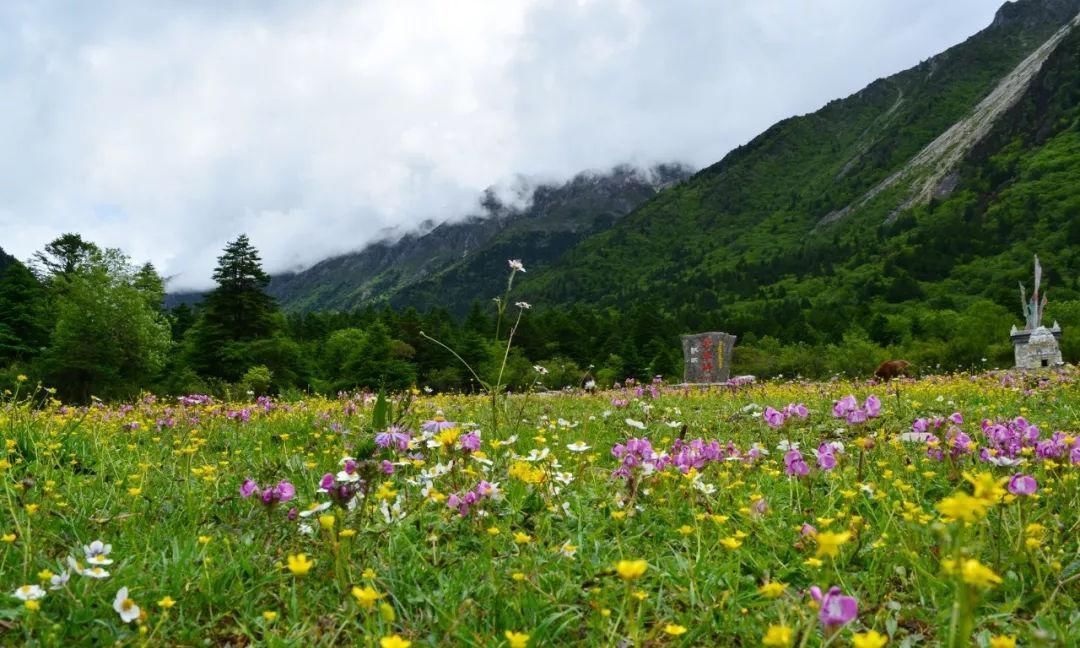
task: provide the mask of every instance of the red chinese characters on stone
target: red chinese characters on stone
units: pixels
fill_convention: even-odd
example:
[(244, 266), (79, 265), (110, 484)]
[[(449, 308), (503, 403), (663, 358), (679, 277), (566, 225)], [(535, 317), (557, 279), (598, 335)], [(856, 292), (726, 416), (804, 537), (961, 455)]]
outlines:
[(705, 376), (711, 378), (714, 368), (713, 360), (715, 355), (715, 352), (713, 348), (713, 340), (707, 336), (702, 339), (702, 359), (701, 370)]

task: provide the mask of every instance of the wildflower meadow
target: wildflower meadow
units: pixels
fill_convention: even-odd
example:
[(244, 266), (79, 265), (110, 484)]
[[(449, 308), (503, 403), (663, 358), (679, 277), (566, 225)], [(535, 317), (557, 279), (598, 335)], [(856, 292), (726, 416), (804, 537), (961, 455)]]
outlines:
[(5, 645), (460, 646), (969, 646), (1073, 646), (1080, 642), (1080, 560), (1077, 467), (1080, 462), (1080, 374), (1071, 368), (1043, 374), (1000, 372), (875, 383), (736, 382), (725, 388), (626, 383), (615, 388), (489, 397), (358, 393), (303, 399), (223, 402), (201, 395), (69, 408), (26, 380), (10, 386), (0, 408), (2, 502), (0, 641)]

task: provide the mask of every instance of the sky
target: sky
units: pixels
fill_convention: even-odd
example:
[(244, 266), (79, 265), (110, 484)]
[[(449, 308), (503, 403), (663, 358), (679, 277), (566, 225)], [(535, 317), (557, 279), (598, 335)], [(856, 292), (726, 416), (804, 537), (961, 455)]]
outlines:
[(520, 178), (550, 182), (625, 162), (642, 166), (673, 160), (703, 168), (782, 118), (811, 111), (954, 45), (991, 23), (999, 0), (248, 0), (104, 0), (100, 2), (4, 0), (0, 4), (0, 247), (24, 260), (62, 232), (75, 231), (103, 246), (121, 248), (137, 262), (152, 261), (176, 290), (205, 288), (222, 246), (243, 231), (252, 238), (270, 272), (300, 268), (427, 220), (443, 221), (471, 213), (485, 187), (511, 187)]

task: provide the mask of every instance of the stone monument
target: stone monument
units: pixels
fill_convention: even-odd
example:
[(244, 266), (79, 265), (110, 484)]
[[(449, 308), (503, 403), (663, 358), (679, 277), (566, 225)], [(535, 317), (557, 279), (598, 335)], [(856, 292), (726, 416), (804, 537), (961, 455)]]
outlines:
[(708, 332), (681, 336), (684, 355), (684, 382), (700, 384), (719, 383), (729, 381), (733, 346), (736, 340), (736, 336), (721, 332)]
[(1025, 328), (1019, 331), (1014, 324), (1011, 330), (1011, 337), (1014, 347), (1016, 369), (1034, 369), (1059, 366), (1063, 364), (1058, 341), (1061, 335), (1061, 328), (1056, 321), (1050, 329), (1042, 325), (1042, 318), (1047, 299), (1044, 289), (1040, 302), (1040, 287), (1042, 270), (1037, 256), (1034, 258), (1034, 288), (1030, 302), (1027, 298), (1026, 291), (1021, 282), (1020, 289), (1022, 308), (1025, 318)]

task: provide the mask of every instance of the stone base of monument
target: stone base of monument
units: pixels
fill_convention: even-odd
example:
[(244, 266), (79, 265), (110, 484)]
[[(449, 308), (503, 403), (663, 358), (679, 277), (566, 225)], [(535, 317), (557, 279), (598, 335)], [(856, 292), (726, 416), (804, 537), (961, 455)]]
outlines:
[(1010, 336), (1014, 345), (1015, 367), (1019, 369), (1033, 369), (1050, 368), (1062, 366), (1063, 362), (1058, 340), (1061, 335), (1061, 329), (1056, 321), (1052, 328), (1042, 326), (1030, 331), (1026, 330), (1020, 331), (1013, 326)]

